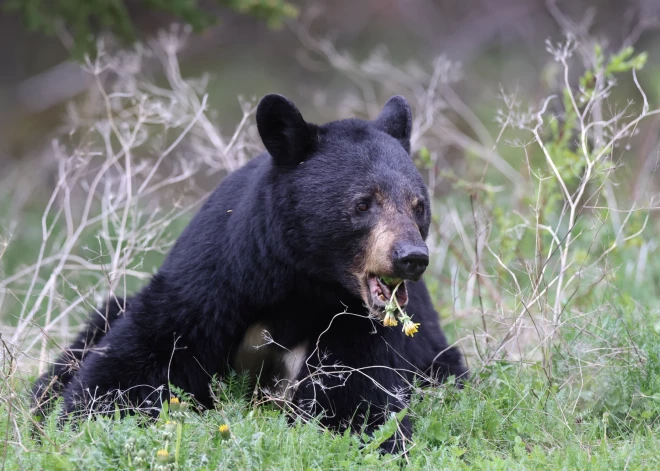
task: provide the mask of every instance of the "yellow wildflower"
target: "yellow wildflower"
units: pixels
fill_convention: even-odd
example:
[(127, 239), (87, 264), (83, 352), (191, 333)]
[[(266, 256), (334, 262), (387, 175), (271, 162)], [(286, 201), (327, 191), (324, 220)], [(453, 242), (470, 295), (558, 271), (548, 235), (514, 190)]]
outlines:
[(408, 336), (414, 336), (414, 334), (418, 332), (418, 327), (421, 323), (414, 323), (411, 321), (409, 321), (404, 323), (403, 328), (403, 332)]
[(229, 439), (230, 435), (230, 430), (228, 425), (227, 424), (223, 424), (218, 429), (220, 434), (223, 439)]
[(174, 432), (176, 430), (176, 426), (177, 426), (176, 422), (171, 421), (167, 421), (165, 424), (165, 432), (170, 434)]
[(169, 460), (169, 453), (166, 449), (161, 449), (157, 451), (156, 457), (158, 462), (161, 463), (167, 463)]
[(383, 325), (386, 327), (393, 327), (398, 325), (398, 322), (396, 318), (392, 312), (387, 312), (383, 321)]

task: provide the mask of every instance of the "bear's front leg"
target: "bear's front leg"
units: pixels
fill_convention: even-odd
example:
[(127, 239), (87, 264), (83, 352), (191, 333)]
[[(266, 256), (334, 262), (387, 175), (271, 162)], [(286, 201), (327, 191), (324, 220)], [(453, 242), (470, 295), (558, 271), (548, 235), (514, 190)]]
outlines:
[[(437, 322), (423, 322), (414, 338), (406, 338), (405, 351), (405, 357), (411, 366), (411, 369), (424, 385), (437, 385), (445, 381), (448, 377), (453, 376), (458, 387), (462, 387), (463, 382), (468, 379), (468, 373), (463, 360), (463, 356), (458, 348), (449, 346)], [(433, 312), (434, 316), (438, 315)]]
[[(340, 316), (334, 320), (332, 327), (320, 337), (317, 349), (309, 356), (298, 377), (299, 385), (294, 400), (294, 410), (301, 410), (307, 418), (319, 417), (322, 424), (334, 430), (341, 431), (349, 428), (355, 431), (363, 430), (371, 434), (381, 425), (407, 406), (410, 398), (410, 385), (395, 344), (403, 339), (401, 333), (383, 327), (371, 320)], [(405, 441), (410, 439), (412, 431), (410, 420), (406, 417), (400, 424), (394, 436), (381, 445), (382, 451), (393, 452), (406, 450)]]
[[(205, 407), (212, 407), (210, 388), (211, 375), (222, 372), (223, 362), (214, 360), (224, 355), (219, 341), (212, 349), (203, 347), (203, 342), (192, 342), (190, 338), (177, 333), (172, 329), (146, 329), (135, 320), (135, 313), (130, 312), (115, 322), (110, 330), (104, 337), (86, 356), (80, 369), (64, 391), (65, 413), (89, 411), (114, 412), (117, 405), (122, 412), (138, 410), (154, 415), (158, 414), (163, 401), (169, 400), (169, 383), (192, 395), (196, 402)], [(227, 352), (224, 356), (226, 362)]]

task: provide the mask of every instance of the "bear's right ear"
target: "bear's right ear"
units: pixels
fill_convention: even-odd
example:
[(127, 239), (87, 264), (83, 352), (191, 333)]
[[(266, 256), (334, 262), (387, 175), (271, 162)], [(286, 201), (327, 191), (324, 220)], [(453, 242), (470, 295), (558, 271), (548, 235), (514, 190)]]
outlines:
[(256, 119), (258, 130), (263, 143), (277, 165), (289, 166), (299, 164), (307, 158), (313, 151), (317, 142), (317, 126), (306, 122), (295, 105), (282, 95), (270, 94), (263, 97), (257, 108)]
[(390, 97), (380, 114), (374, 122), (377, 128), (392, 136), (399, 141), (408, 154), (410, 152), (410, 142), (412, 130), (412, 114), (410, 106), (405, 98), (399, 95)]

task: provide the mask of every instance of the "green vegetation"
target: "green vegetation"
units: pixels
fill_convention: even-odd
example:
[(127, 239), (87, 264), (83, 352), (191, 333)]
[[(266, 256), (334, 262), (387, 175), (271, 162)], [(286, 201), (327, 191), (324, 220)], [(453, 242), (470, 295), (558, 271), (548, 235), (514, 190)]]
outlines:
[[(60, 27), (72, 34), (74, 41), (74, 56), (81, 57), (84, 53), (93, 52), (98, 34), (102, 32), (110, 32), (122, 41), (133, 42), (140, 37), (132, 16), (136, 9), (169, 14), (173, 21), (182, 21), (190, 25), (195, 32), (200, 32), (216, 23), (219, 19), (198, 6), (197, 0), (149, 0), (142, 2), (133, 2), (117, 0), (9, 0), (3, 6), (6, 12), (17, 12), (29, 30), (53, 35)], [(264, 20), (272, 27), (279, 27), (284, 19), (297, 16), (297, 8), (283, 0), (217, 0), (217, 4), (241, 13), (251, 15)]]
[[(249, 393), (238, 377), (228, 379), (216, 410), (201, 414), (186, 412), (173, 417), (172, 410), (154, 423), (135, 417), (120, 420), (109, 418), (84, 421), (77, 430), (67, 425), (61, 432), (53, 415), (44, 423), (30, 424), (24, 394), (16, 395), (11, 384), (4, 384), (0, 393), (5, 398), (0, 409), (0, 426), (7, 443), (4, 459), (5, 469), (157, 469), (157, 451), (165, 448), (179, 469), (398, 469), (403, 460), (412, 469), (468, 469), (485, 470), (544, 469), (657, 469), (660, 463), (657, 451), (660, 441), (657, 419), (660, 408), (660, 344), (657, 331), (647, 327), (647, 333), (636, 339), (648, 359), (643, 367), (612, 365), (612, 371), (595, 382), (587, 382), (583, 391), (566, 387), (548, 387), (544, 373), (538, 368), (522, 368), (518, 365), (498, 363), (482, 370), (466, 389), (441, 388), (417, 397), (411, 409), (415, 417), (414, 445), (406, 459), (379, 455), (373, 448), (395, 430), (396, 423), (394, 418), (375, 439), (348, 434), (334, 434), (324, 431), (315, 423), (289, 426), (284, 415), (273, 407), (249, 402)], [(641, 327), (637, 315), (620, 322), (619, 329)], [(219, 429), (222, 424), (229, 425), (230, 437), (223, 440)]]

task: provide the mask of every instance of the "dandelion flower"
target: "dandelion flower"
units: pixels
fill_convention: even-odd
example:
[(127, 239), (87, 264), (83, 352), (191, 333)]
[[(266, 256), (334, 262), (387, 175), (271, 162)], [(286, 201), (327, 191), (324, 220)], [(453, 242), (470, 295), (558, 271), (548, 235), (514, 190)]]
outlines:
[(182, 402), (176, 397), (172, 397), (169, 402), (169, 407), (170, 411), (175, 412), (183, 412), (187, 411), (188, 407), (188, 403), (186, 402)]
[(166, 449), (161, 449), (157, 451), (156, 456), (158, 462), (161, 463), (167, 463), (169, 460), (169, 453)]
[(165, 424), (165, 433), (173, 434), (176, 429), (176, 425), (177, 426), (176, 422), (171, 421), (167, 421)]
[(398, 322), (395, 316), (392, 312), (387, 312), (383, 321), (383, 325), (386, 327), (393, 327), (398, 325)]
[(230, 438), (230, 430), (228, 425), (227, 424), (223, 424), (218, 429), (221, 436), (225, 440)]
[[(403, 325), (403, 332), (408, 336), (412, 336), (419, 331), (418, 330), (420, 323), (413, 323), (411, 318), (398, 303), (396, 296), (396, 292), (403, 282), (399, 282), (392, 291), (391, 296), (384, 309), (385, 313), (383, 320), (383, 325), (386, 327), (392, 327), (397, 326), (400, 321)], [(389, 285), (395, 282), (395, 280), (381, 277), (382, 280)]]
[(414, 334), (418, 332), (418, 327), (421, 323), (414, 323), (411, 321), (409, 321), (404, 323), (403, 328), (403, 332), (408, 336), (414, 336)]

